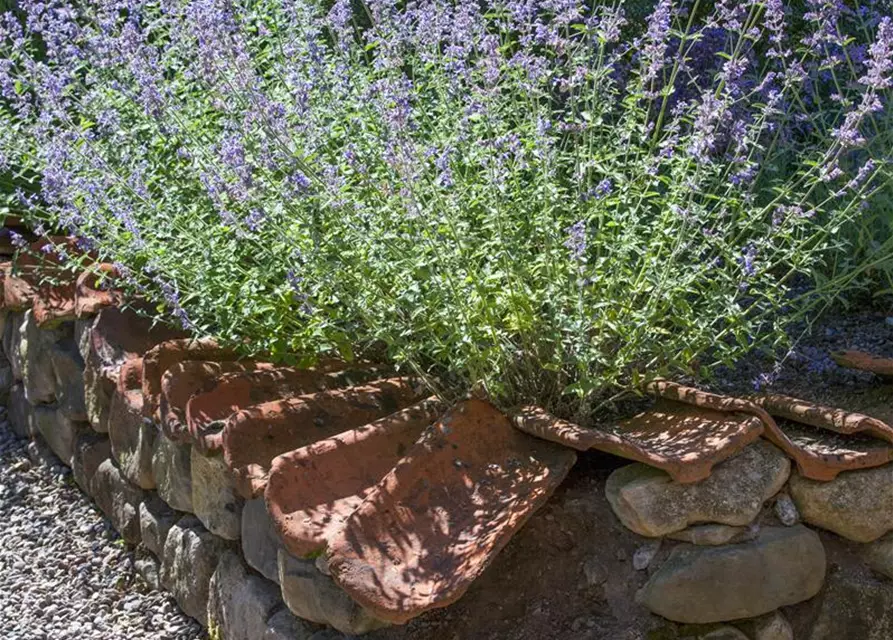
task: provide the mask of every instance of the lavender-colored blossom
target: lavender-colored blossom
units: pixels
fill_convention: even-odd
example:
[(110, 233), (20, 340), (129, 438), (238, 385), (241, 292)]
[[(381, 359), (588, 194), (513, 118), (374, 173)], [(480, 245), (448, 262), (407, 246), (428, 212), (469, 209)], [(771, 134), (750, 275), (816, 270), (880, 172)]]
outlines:
[(567, 237), (563, 245), (569, 250), (570, 256), (574, 262), (581, 263), (585, 260), (585, 256), (588, 246), (586, 224), (581, 220), (566, 228)]
[(868, 72), (860, 81), (871, 89), (878, 91), (889, 88), (893, 85), (893, 46), (893, 20), (889, 16), (883, 18), (880, 23), (876, 40), (869, 49)]
[(647, 87), (657, 80), (664, 66), (669, 34), (672, 20), (673, 0), (660, 0), (648, 20), (648, 26), (643, 49), (641, 55), (644, 66), (644, 70), (642, 78), (643, 82)]

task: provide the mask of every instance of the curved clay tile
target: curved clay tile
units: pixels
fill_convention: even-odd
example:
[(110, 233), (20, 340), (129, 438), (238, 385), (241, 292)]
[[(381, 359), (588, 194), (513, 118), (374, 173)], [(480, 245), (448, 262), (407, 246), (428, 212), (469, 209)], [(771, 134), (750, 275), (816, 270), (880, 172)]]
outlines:
[(514, 425), (526, 433), (579, 450), (597, 449), (665, 470), (676, 482), (685, 483), (700, 481), (709, 476), (714, 465), (730, 457), (758, 438), (763, 431), (763, 422), (757, 417), (733, 404), (725, 406), (718, 395), (707, 407), (704, 393), (691, 388), (661, 387), (651, 390), (662, 396), (652, 408), (604, 429), (589, 429), (557, 418), (536, 406), (523, 407), (513, 418)]
[(804, 400), (777, 394), (765, 394), (767, 395), (753, 397), (754, 402), (763, 407), (770, 415), (847, 435), (862, 433), (878, 439), (893, 443), (893, 428), (884, 421), (864, 414), (826, 406), (814, 404)]
[(182, 337), (184, 332), (159, 324), (154, 324), (151, 319), (132, 310), (113, 307), (101, 309), (91, 326), (90, 339), (90, 353), (94, 355), (99, 364), (107, 366), (115, 365), (132, 358), (141, 356), (160, 343)]
[(323, 550), (328, 542), (344, 525), (345, 520), (362, 502), (373, 488), (398, 462), (418, 439), (424, 429), (431, 425), (445, 410), (445, 406), (433, 397), (373, 422), (279, 456), (273, 460), (265, 495), (267, 507), (273, 522), (287, 550), (297, 557), (305, 557)]
[[(76, 280), (75, 301), (75, 314), (77, 318), (82, 318), (97, 314), (104, 307), (120, 305), (123, 299), (123, 295), (121, 291), (113, 289), (110, 283), (118, 274), (114, 266), (108, 263), (101, 263), (92, 266), (80, 274)], [(99, 278), (102, 273), (103, 279)]]
[(652, 391), (666, 397), (677, 397), (687, 402), (701, 406), (752, 413), (761, 419), (765, 428), (763, 435), (787, 454), (797, 464), (800, 475), (813, 480), (831, 481), (842, 471), (878, 466), (891, 460), (888, 447), (884, 444), (877, 446), (877, 441), (854, 435), (844, 438), (834, 438), (824, 434), (822, 429), (810, 429), (803, 432), (803, 427), (788, 421), (783, 429), (763, 407), (748, 399), (733, 398), (705, 392), (666, 381), (660, 380), (650, 385)]
[(162, 377), (167, 370), (177, 363), (189, 360), (229, 361), (236, 360), (238, 355), (230, 349), (220, 347), (215, 340), (208, 338), (196, 339), (183, 338), (163, 342), (156, 345), (144, 354), (143, 373), (144, 416), (160, 424), (161, 420), (160, 407)]
[(186, 421), (186, 408), (191, 397), (211, 387), (219, 376), (229, 373), (247, 371), (265, 367), (269, 369), (273, 365), (251, 361), (239, 361), (217, 362), (202, 360), (186, 360), (172, 365), (162, 376), (159, 410), (161, 419), (160, 426), (166, 437), (177, 442), (189, 442), (190, 436)]
[(767, 428), (766, 436), (796, 461), (801, 475), (812, 480), (831, 481), (842, 471), (879, 467), (893, 461), (893, 429), (885, 423), (873, 417), (813, 404), (803, 400), (776, 395), (771, 395), (754, 399), (779, 421), (773, 420), (771, 428)]
[(284, 400), (315, 392), (362, 384), (381, 377), (381, 368), (372, 367), (327, 373), (314, 369), (299, 369), (291, 367), (278, 367), (269, 369), (239, 373), (229, 373), (216, 378), (208, 390), (194, 395), (186, 405), (186, 419), (192, 443), (203, 453), (218, 451), (222, 445), (222, 429), (227, 418), (239, 410), (274, 400)]
[[(62, 258), (51, 248), (58, 246), (64, 251), (74, 255), (81, 255), (75, 239), (55, 236), (41, 238), (30, 243), (27, 250), (18, 254), (13, 262), (4, 270), (3, 307), (12, 310), (20, 310), (35, 306), (35, 318), (39, 326), (57, 321), (74, 318), (74, 274), (64, 269)], [(56, 280), (52, 284), (48, 279)]]
[(875, 374), (885, 379), (893, 379), (893, 358), (887, 358), (856, 350), (844, 350), (846, 351), (836, 352), (831, 354), (834, 361), (839, 365), (844, 367), (867, 371)]
[(223, 446), (225, 462), (234, 475), (238, 492), (246, 499), (258, 497), (263, 493), (272, 461), (276, 456), (371, 422), (408, 406), (421, 398), (421, 390), (409, 378), (392, 378), (342, 390), (330, 390), (287, 400), (268, 402), (239, 411), (228, 419), (223, 431)]
[(336, 583), (358, 603), (382, 620), (401, 624), (431, 609), (447, 606), (460, 598), (525, 522), (548, 499), (576, 461), (575, 451), (529, 436), (513, 428), (509, 420), (493, 406), (481, 400), (462, 401), (424, 433), (403, 459), (376, 485), (328, 544), (328, 567)]

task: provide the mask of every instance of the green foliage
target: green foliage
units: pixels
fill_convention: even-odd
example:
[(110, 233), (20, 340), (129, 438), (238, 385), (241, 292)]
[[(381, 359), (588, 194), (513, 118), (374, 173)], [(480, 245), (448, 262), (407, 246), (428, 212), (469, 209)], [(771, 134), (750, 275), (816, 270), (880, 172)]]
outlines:
[(13, 89), (3, 109), (0, 148), (21, 175), (40, 176), (40, 198), (19, 194), (33, 218), (81, 235), (106, 259), (117, 263), (130, 287), (159, 302), (159, 313), (251, 351), (284, 361), (336, 352), (346, 357), (388, 358), (424, 376), (446, 397), (479, 385), (504, 404), (531, 400), (583, 420), (597, 401), (658, 374), (702, 373), (715, 363), (731, 363), (754, 347), (783, 348), (788, 328), (849, 291), (891, 286), (890, 116), (871, 105), (889, 101), (890, 86), (867, 75), (890, 54), (857, 49), (878, 39), (879, 20), (854, 14), (837, 17), (837, 35), (824, 28), (828, 16), (787, 16), (823, 36), (807, 45), (771, 19), (772, 3), (746, 1), (714, 13), (706, 4), (662, 2), (649, 20), (623, 23), (615, 3), (534, 2), (532, 15), (516, 2), (487, 6), (431, 2), (414, 5), (292, 2), (195, 0), (191, 2), (138, 2), (128, 9), (84, 6), (70, 18), (46, 15), (42, 46), (6, 43)]

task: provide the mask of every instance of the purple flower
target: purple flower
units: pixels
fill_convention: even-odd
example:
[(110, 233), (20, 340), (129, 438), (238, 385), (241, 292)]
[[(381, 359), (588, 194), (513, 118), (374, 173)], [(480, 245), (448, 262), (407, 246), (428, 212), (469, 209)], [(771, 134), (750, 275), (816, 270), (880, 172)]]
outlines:
[(644, 62), (644, 71), (642, 79), (646, 87), (652, 84), (659, 76), (665, 62), (665, 57), (672, 18), (673, 0), (660, 0), (648, 20), (648, 26), (643, 49), (641, 55)]
[(577, 263), (581, 263), (585, 260), (585, 255), (588, 245), (587, 241), (586, 224), (581, 220), (564, 229), (568, 236), (563, 245), (569, 250), (571, 258)]
[(877, 91), (893, 86), (893, 80), (890, 76), (893, 69), (893, 20), (889, 16), (883, 18), (880, 23), (876, 40), (869, 50), (868, 72), (860, 81), (869, 88)]

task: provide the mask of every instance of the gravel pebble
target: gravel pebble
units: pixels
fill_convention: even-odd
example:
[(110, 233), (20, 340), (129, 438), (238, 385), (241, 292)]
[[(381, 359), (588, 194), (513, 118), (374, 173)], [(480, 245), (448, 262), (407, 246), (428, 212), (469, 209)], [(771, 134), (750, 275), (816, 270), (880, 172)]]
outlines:
[(0, 407), (0, 640), (195, 640), (208, 638), (198, 624), (181, 612), (168, 594), (151, 589), (136, 572), (134, 548), (126, 546), (95, 506), (76, 486), (68, 468), (34, 444), (17, 438), (7, 421), (5, 408)]

